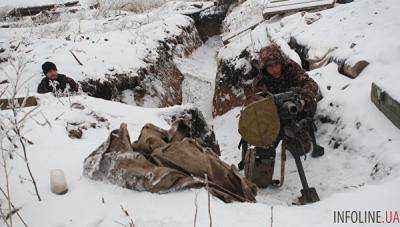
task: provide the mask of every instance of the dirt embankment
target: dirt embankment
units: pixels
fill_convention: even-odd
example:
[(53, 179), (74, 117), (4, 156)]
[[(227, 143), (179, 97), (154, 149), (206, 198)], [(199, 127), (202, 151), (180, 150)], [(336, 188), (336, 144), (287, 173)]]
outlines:
[[(209, 8), (185, 15), (193, 19), (193, 22), (188, 26), (182, 26), (179, 35), (173, 36), (160, 41), (155, 54), (150, 51), (148, 56), (143, 59), (147, 66), (139, 68), (136, 72), (121, 74), (112, 74), (106, 75), (105, 79), (88, 79), (80, 82), (83, 90), (85, 92), (92, 96), (109, 100), (122, 101), (124, 91), (132, 91), (135, 105), (144, 106), (151, 102), (154, 107), (163, 107), (182, 104), (182, 87), (183, 76), (172, 59), (176, 57), (188, 56), (196, 49), (201, 46), (204, 41), (213, 36), (221, 33), (222, 26), (221, 25), (233, 1), (222, 1)], [(157, 56), (155, 59), (151, 56)]]
[[(134, 93), (134, 100), (137, 105), (143, 105), (146, 99), (152, 99), (152, 103), (158, 103), (160, 107), (164, 107), (179, 104), (181, 104), (182, 100), (181, 84), (183, 79), (183, 76), (176, 66), (172, 59), (176, 56), (187, 56), (202, 44), (201, 39), (193, 22), (188, 26), (181, 26), (179, 35), (169, 37), (164, 40), (158, 40), (158, 46), (155, 51), (155, 54), (150, 51), (148, 55), (143, 60), (147, 65), (140, 68), (135, 72), (124, 74), (114, 74), (106, 75), (106, 79), (89, 79), (80, 82), (83, 90), (92, 96), (109, 100), (121, 101), (123, 91), (130, 90)], [(157, 56), (155, 59), (151, 56)]]

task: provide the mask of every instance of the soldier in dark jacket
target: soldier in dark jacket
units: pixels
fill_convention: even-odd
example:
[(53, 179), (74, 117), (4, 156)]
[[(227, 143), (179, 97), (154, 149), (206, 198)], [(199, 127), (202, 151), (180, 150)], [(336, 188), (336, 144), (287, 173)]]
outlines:
[[(298, 92), (301, 98), (302, 105), (298, 117), (300, 118), (313, 117), (316, 111), (317, 104), (316, 99), (318, 91), (318, 86), (315, 81), (308, 76), (304, 69), (294, 61), (285, 57), (279, 46), (275, 44), (270, 45), (261, 50), (259, 60), (260, 72), (253, 82), (253, 92), (254, 96), (249, 99), (248, 103), (261, 99), (268, 93), (276, 94), (289, 91), (295, 88)], [(317, 145), (316, 149), (313, 150), (312, 157), (318, 157), (324, 155), (324, 149)], [(267, 148), (273, 152), (264, 152), (270, 154), (275, 154), (275, 150), (281, 139), (280, 135), (272, 148)], [(244, 154), (242, 154), (242, 160), (239, 164), (239, 169), (243, 169), (243, 162)], [(246, 142), (241, 140), (241, 145), (247, 146)], [(314, 131), (309, 133), (314, 137)], [(315, 127), (310, 127), (310, 129)]]
[(311, 117), (315, 114), (316, 108), (316, 98), (318, 91), (318, 86), (314, 80), (310, 78), (302, 67), (292, 60), (285, 57), (282, 52), (279, 46), (275, 44), (269, 46), (262, 49), (260, 53), (260, 74), (254, 79), (253, 84), (254, 94), (259, 94), (263, 95), (269, 93), (275, 94), (289, 91), (293, 88), (297, 88), (302, 99), (302, 115)]
[(69, 86), (68, 91), (71, 92), (78, 92), (79, 85), (72, 79), (62, 74), (58, 74), (57, 68), (55, 64), (51, 62), (46, 62), (42, 65), (42, 69), (45, 76), (42, 80), (38, 86), (37, 92), (43, 94), (41, 93), (56, 92), (63, 92), (67, 89), (67, 85)]

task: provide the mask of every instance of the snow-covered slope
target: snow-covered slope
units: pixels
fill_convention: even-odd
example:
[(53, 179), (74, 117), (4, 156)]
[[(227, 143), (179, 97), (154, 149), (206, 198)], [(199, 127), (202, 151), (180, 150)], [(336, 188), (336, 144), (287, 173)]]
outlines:
[[(169, 125), (163, 118), (163, 114), (183, 109), (185, 107), (175, 107), (164, 109), (155, 109), (136, 107), (119, 103), (88, 97), (63, 98), (58, 100), (50, 95), (40, 96), (40, 103), (43, 114), (49, 120), (50, 125), (41, 126), (32, 120), (28, 122), (25, 128), (27, 137), (34, 143), (28, 147), (31, 169), (36, 177), (43, 201), (38, 203), (32, 193), (33, 189), (30, 182), (25, 178), (26, 172), (23, 162), (17, 158), (12, 161), (12, 179), (11, 183), (13, 190), (11, 195), (17, 205), (23, 207), (21, 213), (30, 226), (46, 227), (61, 226), (118, 226), (118, 223), (129, 224), (129, 219), (121, 209), (121, 205), (129, 212), (136, 226), (187, 226), (193, 224), (195, 209), (194, 202), (195, 194), (199, 193), (198, 199), (199, 207), (199, 223), (207, 223), (207, 193), (203, 190), (195, 190), (161, 195), (127, 190), (100, 182), (95, 182), (82, 177), (83, 160), (106, 139), (109, 133), (123, 122), (127, 123), (131, 138), (137, 139), (142, 127), (147, 123), (152, 123), (168, 130)], [(225, 204), (217, 199), (212, 199), (214, 224), (223, 226), (227, 224), (234, 226), (235, 222), (243, 224), (248, 223), (265, 213), (264, 205), (242, 204), (233, 204), (227, 210)], [(69, 138), (66, 131), (67, 123), (84, 121), (93, 122), (93, 113), (108, 120), (109, 126), (100, 127), (85, 131), (83, 138), (78, 140)], [(64, 170), (70, 190), (65, 196), (58, 196), (51, 193), (50, 188), (49, 171), (55, 167)], [(235, 219), (227, 220), (223, 217), (237, 213), (243, 209), (247, 211), (237, 215)], [(72, 103), (79, 103), (86, 108), (82, 110), (70, 108)], [(256, 220), (257, 225), (262, 225), (266, 220)], [(36, 119), (40, 122), (45, 120), (37, 115)], [(20, 226), (19, 222), (15, 219), (16, 226)]]
[[(350, 79), (338, 73), (336, 64), (332, 63), (322, 68), (314, 70), (309, 73), (318, 83), (324, 96), (319, 105), (318, 114), (323, 118), (327, 117), (335, 122), (321, 124), (319, 128), (319, 140), (327, 149), (327, 155), (320, 159), (306, 161), (306, 168), (310, 173), (310, 179), (315, 184), (319, 184), (322, 196), (328, 196), (335, 192), (345, 190), (354, 186), (379, 182), (385, 179), (398, 179), (399, 173), (400, 156), (396, 153), (396, 148), (399, 144), (399, 131), (374, 105), (370, 100), (371, 85), (373, 81), (379, 84), (392, 95), (396, 97), (400, 84), (396, 76), (400, 73), (397, 65), (400, 58), (399, 45), (395, 40), (399, 38), (400, 18), (398, 12), (400, 5), (394, 1), (356, 1), (350, 4), (338, 5), (332, 9), (320, 12), (320, 19), (309, 25), (306, 21), (307, 14), (298, 13), (284, 18), (277, 22), (260, 24), (252, 32), (248, 32), (235, 39), (219, 52), (220, 58), (239, 61), (237, 57), (243, 49), (257, 51), (261, 42), (257, 39), (267, 39), (266, 35), (262, 37), (256, 35), (266, 30), (270, 33), (271, 39), (282, 46), (286, 54), (292, 57), (293, 50), (287, 50), (287, 44), (292, 36), (302, 45), (310, 49), (308, 53), (310, 58), (327, 53), (329, 49), (334, 49), (328, 54), (334, 58), (347, 59), (351, 62), (361, 59), (367, 60), (371, 63), (357, 79)], [(234, 111), (221, 118), (217, 119), (217, 129), (222, 131), (216, 135), (221, 135), (222, 144), (226, 144), (229, 150), (234, 150), (236, 145), (239, 141), (239, 135), (233, 136), (224, 131), (237, 132), (236, 124), (225, 124), (235, 120), (234, 116), (239, 114), (238, 110)], [(234, 155), (225, 152), (227, 160), (239, 162), (240, 152)], [(294, 181), (287, 184), (291, 187), (296, 181), (297, 173), (293, 172)], [(288, 188), (284, 188), (280, 193), (288, 193)], [(244, 7), (253, 1), (248, 1), (240, 7)], [(278, 197), (280, 202), (284, 201), (278, 192)], [(230, 142), (233, 137), (236, 144)], [(294, 60), (298, 60), (298, 56), (294, 56)], [(274, 195), (268, 196), (274, 200)], [(325, 179), (329, 176), (330, 180)], [(351, 47), (353, 42), (355, 46)]]
[[(51, 61), (58, 65), (59, 72), (81, 82), (83, 90), (93, 96), (113, 100), (119, 100), (136, 105), (151, 107), (163, 107), (181, 103), (181, 82), (183, 78), (173, 61), (174, 57), (184, 57), (202, 44), (193, 19), (177, 12), (194, 9), (189, 3), (179, 1), (169, 3), (164, 6), (142, 14), (136, 14), (131, 12), (110, 10), (105, 11), (80, 9), (77, 13), (63, 12), (40, 23), (27, 19), (12, 23), (2, 22), (10, 28), (3, 28), (0, 37), (0, 47), (3, 51), (0, 55), (0, 59), (17, 58), (27, 63), (24, 68), (26, 74), (31, 76), (26, 86), (30, 93), (35, 93), (37, 85), (42, 78), (42, 74), (40, 66), (44, 61)], [(13, 69), (3, 64), (6, 72), (12, 76)], [(134, 90), (143, 92), (133, 98), (131, 94)], [(2, 74), (0, 79), (5, 80), (9, 76)], [(205, 7), (210, 3), (204, 2)]]
[(310, 47), (309, 54), (311, 58), (318, 56), (323, 56), (329, 49), (333, 50), (328, 55), (335, 58), (346, 59), (350, 62), (355, 62), (359, 60), (366, 60), (373, 63), (366, 70), (361, 78), (355, 81), (373, 81), (385, 83), (391, 94), (395, 95), (399, 94), (397, 79), (399, 71), (397, 65), (398, 60), (400, 56), (399, 45), (397, 41), (400, 35), (399, 30), (400, 22), (398, 13), (400, 9), (398, 2), (393, 0), (385, 1), (355, 1), (349, 4), (339, 5), (332, 9), (320, 12), (322, 18), (310, 25), (306, 25), (303, 18), (298, 14), (285, 18), (280, 25), (284, 27), (278, 32), (280, 37), (284, 32), (287, 39), (288, 36), (294, 37), (301, 45)]
[[(126, 16), (116, 17), (111, 20), (105, 19), (80, 19), (64, 20), (49, 24), (35, 27), (2, 29), (0, 36), (1, 44), (8, 51), (10, 46), (20, 44), (20, 53), (25, 52), (23, 58), (30, 63), (26, 66), (26, 72), (36, 76), (30, 81), (30, 91), (35, 91), (36, 85), (41, 79), (41, 71), (40, 64), (45, 61), (52, 61), (59, 65), (59, 71), (77, 80), (92, 79), (104, 79), (107, 75), (128, 73), (135, 74), (140, 67), (146, 66), (146, 61), (155, 61), (158, 57), (157, 49), (161, 41), (180, 34), (183, 29), (179, 28), (190, 26), (192, 20), (188, 17), (177, 14), (151, 21), (144, 21), (143, 16)], [(74, 53), (82, 64), (77, 62), (70, 51)], [(177, 48), (175, 52), (184, 52)]]
[(67, 2), (71, 2), (68, 0), (32, 0), (28, 1), (24, 0), (4, 0), (0, 2), (0, 7), (24, 7), (37, 6), (49, 4), (62, 4)]

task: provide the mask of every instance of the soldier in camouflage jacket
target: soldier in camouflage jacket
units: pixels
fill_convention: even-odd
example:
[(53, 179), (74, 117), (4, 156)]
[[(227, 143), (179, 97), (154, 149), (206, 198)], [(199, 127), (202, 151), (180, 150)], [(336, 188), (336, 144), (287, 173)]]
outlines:
[[(269, 93), (276, 94), (289, 91), (294, 88), (297, 90), (301, 98), (302, 107), (298, 117), (300, 118), (313, 117), (316, 111), (317, 101), (318, 86), (316, 82), (308, 76), (304, 69), (294, 61), (284, 56), (279, 46), (275, 44), (270, 45), (261, 50), (259, 59), (260, 73), (253, 81), (253, 92), (254, 96), (248, 99), (247, 104), (262, 98)], [(266, 149), (259, 147), (260, 155), (265, 154), (265, 158), (274, 160), (276, 152), (275, 150), (282, 138), (281, 133), (272, 146)], [(239, 169), (244, 169), (244, 159), (247, 142), (242, 139), (239, 146), (242, 146), (242, 160), (238, 165)], [(324, 149), (318, 145), (318, 149), (314, 149), (312, 153), (312, 157), (318, 157), (324, 155)], [(313, 127), (309, 126), (310, 131), (305, 133), (314, 136)]]
[(316, 106), (316, 98), (318, 91), (318, 86), (315, 81), (308, 76), (304, 69), (294, 61), (285, 57), (282, 52), (279, 46), (275, 44), (269, 46), (262, 49), (260, 53), (260, 60), (259, 64), (260, 68), (260, 74), (254, 79), (253, 84), (254, 94), (263, 94), (270, 93), (274, 94), (286, 92), (293, 88), (297, 88), (302, 99), (303, 103), (303, 107), (302, 112), (308, 116), (312, 116), (315, 114)]

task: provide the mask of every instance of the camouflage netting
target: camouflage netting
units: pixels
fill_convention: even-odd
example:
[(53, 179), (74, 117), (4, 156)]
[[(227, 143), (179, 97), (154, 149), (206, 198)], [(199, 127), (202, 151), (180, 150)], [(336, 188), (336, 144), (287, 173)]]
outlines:
[[(200, 138), (191, 138), (186, 131), (192, 127), (180, 119), (173, 124), (185, 124), (185, 127), (173, 127), (169, 130), (165, 130), (151, 124), (145, 124), (137, 141), (131, 144), (126, 124), (122, 124), (120, 129), (113, 131), (105, 142), (85, 159), (83, 175), (94, 180), (103, 180), (130, 189), (141, 191), (147, 191), (155, 193), (164, 193), (191, 188), (206, 187), (208, 182), (208, 189), (215, 196), (226, 202), (255, 202), (256, 186), (240, 175), (235, 166), (230, 166), (220, 160), (213, 149), (199, 145), (203, 142)], [(205, 180), (206, 175), (209, 181)]]

